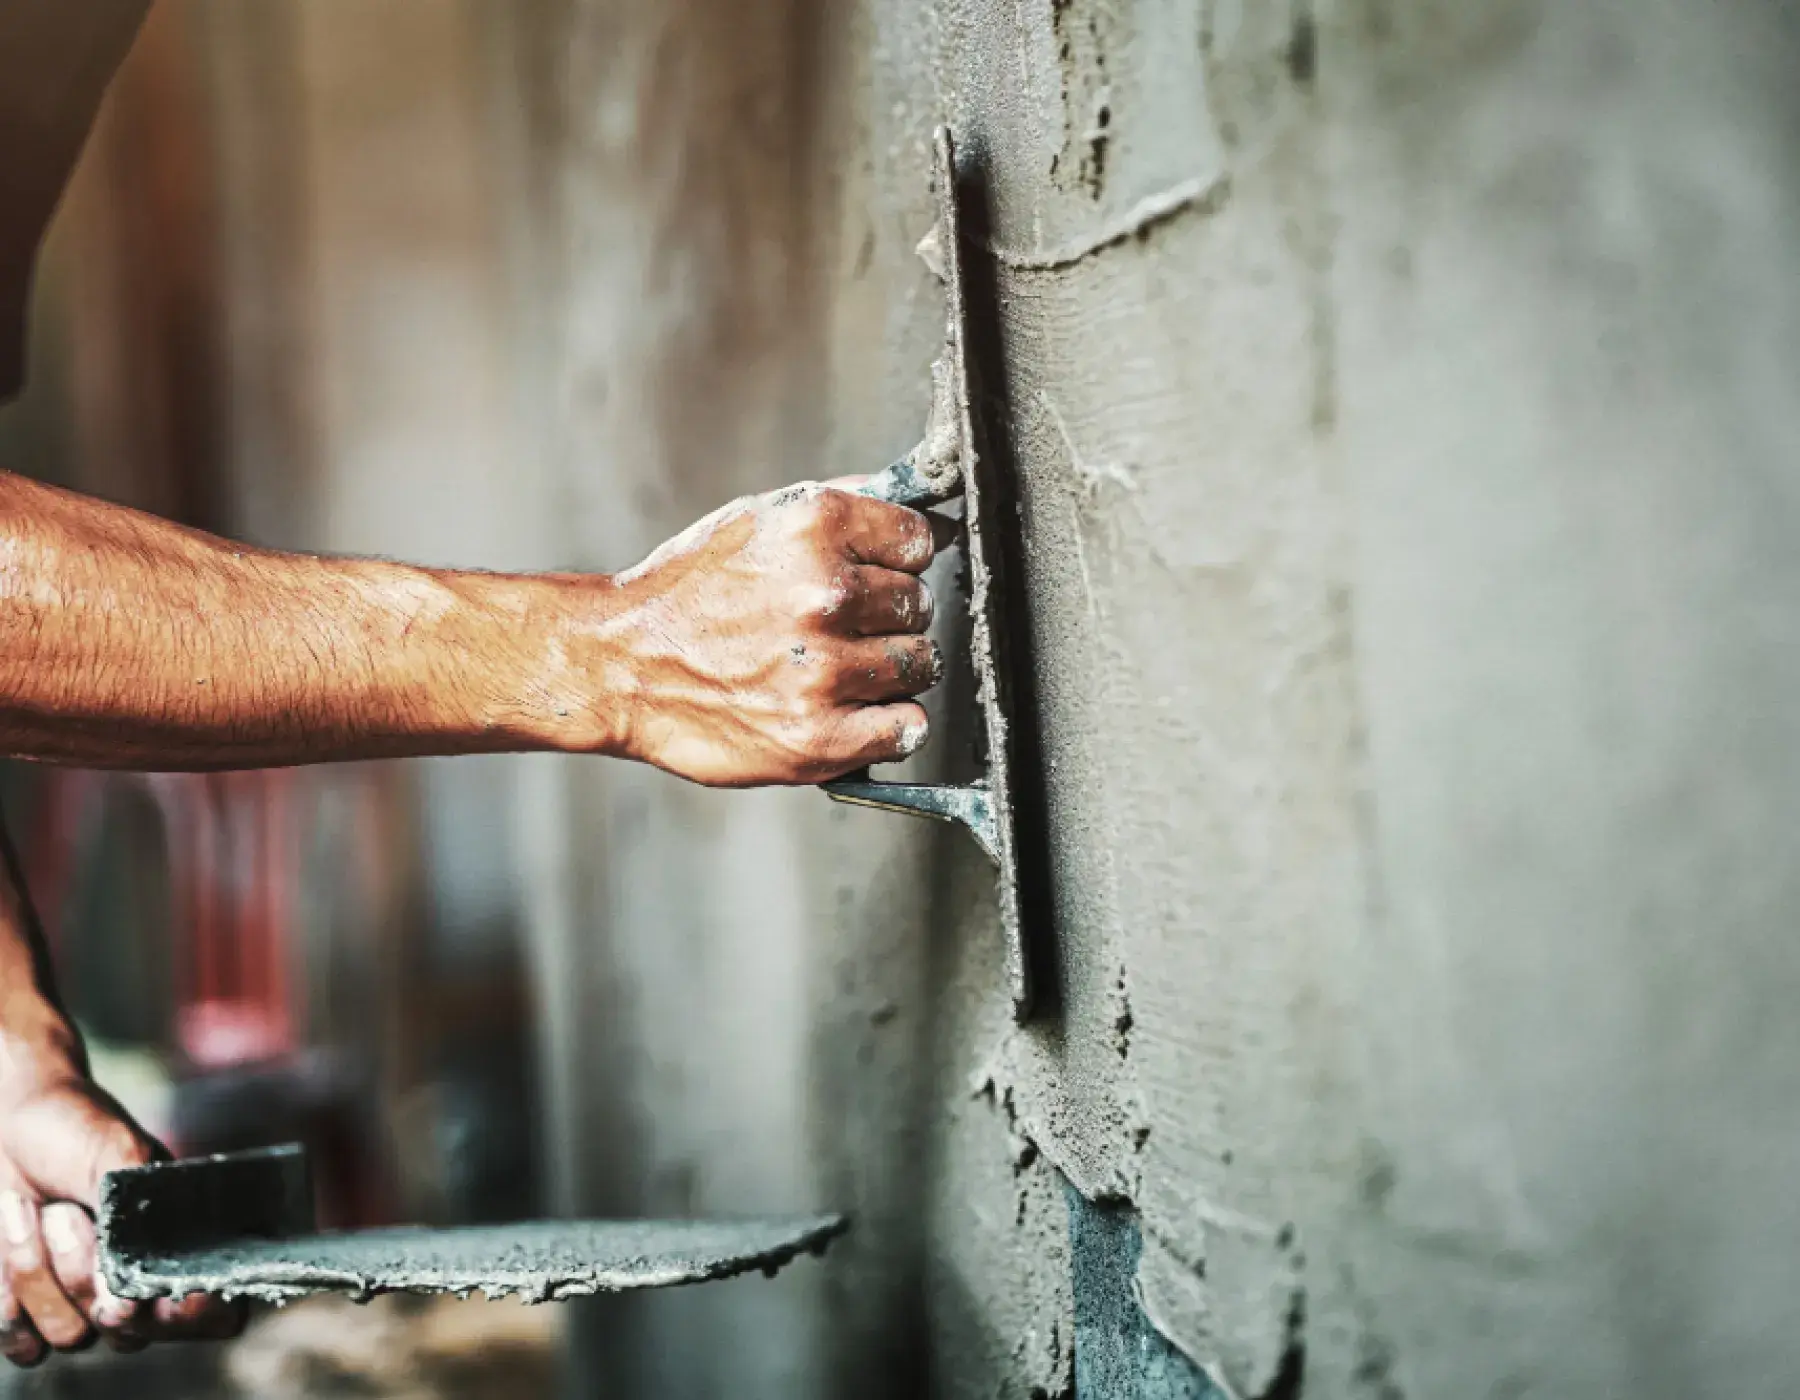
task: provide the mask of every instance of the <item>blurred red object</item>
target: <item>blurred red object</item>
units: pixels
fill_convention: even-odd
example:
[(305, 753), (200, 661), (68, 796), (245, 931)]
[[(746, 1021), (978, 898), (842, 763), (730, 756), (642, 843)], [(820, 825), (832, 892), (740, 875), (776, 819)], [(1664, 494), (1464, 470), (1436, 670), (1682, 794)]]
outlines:
[(201, 1072), (262, 1064), (292, 1056), (300, 1047), (290, 962), (295, 950), (294, 905), (299, 859), (295, 776), (288, 770), (193, 774), (122, 774), (58, 770), (47, 785), (45, 816), (31, 850), (32, 878), (54, 954), (62, 937), (75, 865), (110, 787), (135, 783), (148, 793), (162, 818), (172, 886), (172, 961), (175, 976), (174, 1051), (185, 1065)]
[(62, 964), (73, 885), (109, 798), (132, 786), (148, 794), (159, 817), (169, 867), (173, 1044), (155, 1047), (171, 1060), (176, 1076), (177, 1108), (171, 1146), (180, 1153), (223, 1151), (301, 1137), (312, 1146), (323, 1220), (337, 1226), (381, 1224), (391, 1196), (359, 1114), (357, 1085), (331, 1057), (306, 1050), (294, 971), (301, 935), (297, 920), (305, 789), (291, 769), (214, 773), (133, 774), (50, 769), (26, 860), (55, 960)]

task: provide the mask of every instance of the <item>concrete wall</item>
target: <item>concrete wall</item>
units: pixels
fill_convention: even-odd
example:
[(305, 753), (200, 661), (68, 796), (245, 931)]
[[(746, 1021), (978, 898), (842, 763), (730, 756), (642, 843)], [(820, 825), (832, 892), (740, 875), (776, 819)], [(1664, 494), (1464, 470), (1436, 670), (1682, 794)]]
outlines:
[(1055, 1394), (1070, 1382), (1068, 1264), (1059, 1176), (1141, 1212), (1143, 1306), (1171, 1339), (1244, 1396), (1296, 1371), (1312, 1396), (1786, 1394), (1800, 1370), (1796, 1296), (1794, 833), (1800, 812), (1800, 559), (1793, 376), (1800, 322), (1795, 72), (1800, 25), (1784, 5), (1551, 2), (1022, 0), (1018, 4), (621, 6), (569, 0), (507, 27), (526, 99), (546, 437), (563, 483), (569, 563), (616, 567), (727, 493), (882, 463), (918, 432), (940, 301), (909, 249), (929, 223), (928, 131), (948, 117), (991, 192), (1006, 433), (1020, 473), (1055, 878), (1054, 918), (1031, 930), (1059, 964), (1060, 1013), (1022, 1033), (1009, 1029), (985, 867), (963, 843), (793, 794), (719, 796), (596, 765), (542, 765), (533, 803), (545, 894), (539, 914), (570, 1202), (693, 1210), (832, 1205), (859, 1212), (857, 1237), (823, 1268), (649, 1303), (602, 1349), (649, 1394)]

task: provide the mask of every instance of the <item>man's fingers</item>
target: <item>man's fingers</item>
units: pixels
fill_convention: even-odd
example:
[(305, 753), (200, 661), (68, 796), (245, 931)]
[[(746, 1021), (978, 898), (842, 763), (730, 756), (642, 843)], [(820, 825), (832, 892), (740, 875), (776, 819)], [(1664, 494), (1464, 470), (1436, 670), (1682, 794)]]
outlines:
[(45, 1342), (59, 1350), (78, 1350), (90, 1344), (94, 1336), (86, 1316), (69, 1298), (55, 1275), (42, 1235), (42, 1226), (38, 1206), (14, 1182), (0, 1189), (0, 1236), (4, 1237), (6, 1286)]
[(836, 698), (842, 701), (871, 703), (897, 700), (917, 695), (931, 688), (941, 678), (943, 666), (941, 650), (930, 638), (914, 636), (860, 639), (847, 643), (840, 655)]
[(912, 574), (877, 566), (861, 566), (852, 570), (848, 588), (849, 596), (842, 611), (843, 621), (850, 631), (863, 636), (884, 636), (897, 633), (917, 633), (925, 631), (932, 619), (934, 604), (930, 589), (923, 580)]
[(99, 1183), (106, 1172), (155, 1160), (161, 1151), (108, 1096), (90, 1082), (72, 1079), (48, 1088), (5, 1115), (0, 1173), (0, 1278), (28, 1333), (16, 1329), (0, 1340), (0, 1351), (29, 1358), (48, 1347), (76, 1351), (93, 1343), (97, 1328), (117, 1350), (133, 1350), (144, 1345), (139, 1326), (148, 1320), (146, 1308), (110, 1296), (97, 1276), (97, 1255), (91, 1209), (97, 1202)]
[(49, 1202), (39, 1208), (41, 1237), (48, 1250), (50, 1271), (64, 1295), (82, 1314), (92, 1320), (95, 1303), (96, 1252), (93, 1222), (82, 1208), (69, 1202)]
[(151, 1306), (147, 1303), (121, 1298), (113, 1294), (104, 1277), (97, 1270), (93, 1280), (94, 1304), (90, 1317), (111, 1349), (123, 1354), (142, 1350), (149, 1345), (149, 1332), (152, 1321)]
[(841, 512), (837, 524), (842, 543), (856, 562), (914, 574), (922, 572), (931, 562), (937, 550), (932, 526), (924, 512), (850, 493), (836, 493)]
[(41, 1234), (49, 1252), (51, 1270), (64, 1295), (116, 1350), (135, 1350), (145, 1344), (139, 1325), (141, 1306), (114, 1296), (99, 1275), (94, 1221), (83, 1208), (68, 1202), (49, 1202), (40, 1207)]
[(870, 705), (846, 711), (832, 742), (831, 767), (839, 774), (867, 765), (901, 761), (921, 749), (929, 736), (929, 726), (924, 709), (916, 703), (904, 702), (888, 705)]
[(48, 1354), (49, 1349), (2, 1279), (0, 1279), (0, 1357), (16, 1366), (29, 1369), (41, 1363)]

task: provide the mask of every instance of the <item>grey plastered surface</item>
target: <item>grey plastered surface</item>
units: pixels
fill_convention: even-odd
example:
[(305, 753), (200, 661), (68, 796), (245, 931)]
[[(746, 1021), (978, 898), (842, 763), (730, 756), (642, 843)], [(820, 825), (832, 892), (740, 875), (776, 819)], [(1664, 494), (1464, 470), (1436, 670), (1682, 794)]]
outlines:
[[(1800, 1363), (1795, 1104), (1800, 717), (1800, 488), (1800, 263), (1792, 6), (1617, 0), (1345, 0), (1331, 5), (1109, 0), (628, 8), (575, 0), (542, 15), (544, 60), (527, 85), (553, 113), (540, 164), (555, 194), (545, 352), (577, 558), (608, 568), (739, 489), (881, 465), (915, 441), (940, 305), (911, 248), (929, 221), (927, 131), (947, 118), (991, 173), (1009, 404), (1028, 517), (1027, 565), (1057, 866), (1058, 1017), (1015, 1032), (989, 952), (998, 926), (979, 853), (851, 814), (799, 811), (774, 794), (715, 801), (634, 773), (557, 770), (569, 833), (541, 923), (568, 1170), (584, 1198), (822, 1194), (865, 1221), (837, 1288), (781, 1295), (783, 1335), (822, 1360), (791, 1384), (764, 1352), (744, 1394), (922, 1392), (899, 1363), (920, 1326), (943, 1394), (1053, 1395), (1066, 1377), (1066, 1250), (1041, 1188), (1048, 1158), (1092, 1197), (1131, 1198), (1143, 1218), (1142, 1298), (1164, 1333), (1247, 1395), (1264, 1394), (1297, 1344), (1319, 1396), (1791, 1394)], [(670, 1343), (701, 1319), (750, 1338), (769, 1303), (708, 1292), (651, 1303), (641, 1394), (716, 1394), (733, 1381)], [(773, 1126), (750, 1160), (718, 1147), (724, 1124)]]
[[(1268, 1391), (1295, 1345), (1306, 1348), (1309, 1395), (1790, 1393), (1800, 1360), (1783, 1308), (1795, 1294), (1794, 988), (1800, 673), (1796, 395), (1800, 311), (1792, 6), (1393, 1), (1311, 6), (942, 3), (876, 20), (876, 80), (857, 91), (882, 195), (898, 199), (911, 170), (898, 103), (939, 104), (992, 167), (1010, 405), (1021, 464), (1057, 882), (1062, 1025), (1010, 1035), (988, 1015), (980, 965), (951, 958), (947, 1058), (980, 1074), (996, 1113), (1093, 1196), (1130, 1197), (1144, 1218), (1143, 1301), (1166, 1333), (1246, 1395)], [(946, 940), (977, 947), (990, 913), (967, 905)], [(1210, 190), (1124, 239), (1116, 221)], [(929, 1108), (953, 1132), (948, 1076)]]

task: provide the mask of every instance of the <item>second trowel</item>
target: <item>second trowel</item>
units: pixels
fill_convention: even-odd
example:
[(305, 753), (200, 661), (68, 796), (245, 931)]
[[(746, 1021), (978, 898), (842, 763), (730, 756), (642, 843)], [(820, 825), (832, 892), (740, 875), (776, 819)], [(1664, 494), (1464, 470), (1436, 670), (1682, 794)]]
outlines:
[(864, 484), (863, 494), (909, 506), (927, 506), (962, 496), (971, 616), (970, 649), (986, 750), (985, 776), (962, 786), (876, 781), (865, 771), (824, 784), (825, 791), (836, 800), (957, 823), (969, 831), (996, 867), (998, 900), (1005, 941), (1005, 969), (1016, 1020), (1030, 1014), (1031, 988), (1022, 937), (1012, 775), (1012, 699), (1008, 681), (1003, 620), (1005, 580), (997, 527), (995, 481), (979, 449), (977, 402), (968, 348), (967, 245), (963, 231), (953, 138), (946, 127), (936, 132), (934, 173), (939, 219), (920, 250), (943, 280), (946, 305), (945, 344), (932, 369), (933, 393), (925, 434), (916, 448)]

